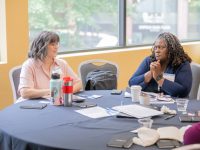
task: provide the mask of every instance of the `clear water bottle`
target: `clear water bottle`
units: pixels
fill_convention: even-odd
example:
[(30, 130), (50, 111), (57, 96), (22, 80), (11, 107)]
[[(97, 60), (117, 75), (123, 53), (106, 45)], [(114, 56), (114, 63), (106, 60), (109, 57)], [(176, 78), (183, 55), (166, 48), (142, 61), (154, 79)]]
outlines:
[(60, 74), (58, 73), (52, 73), (50, 83), (51, 99), (51, 104), (55, 104), (55, 102), (57, 103), (61, 103), (60, 102), (62, 99), (61, 92), (62, 80), (60, 78)]
[(73, 90), (73, 79), (70, 77), (64, 77), (63, 80), (63, 84), (62, 88), (63, 92), (63, 98), (64, 106), (70, 107), (71, 105), (72, 107)]

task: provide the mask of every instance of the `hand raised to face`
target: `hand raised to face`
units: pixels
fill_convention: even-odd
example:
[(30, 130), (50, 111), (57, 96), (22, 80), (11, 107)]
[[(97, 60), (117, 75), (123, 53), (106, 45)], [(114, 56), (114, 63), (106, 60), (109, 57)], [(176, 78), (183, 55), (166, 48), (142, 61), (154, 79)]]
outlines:
[(152, 72), (154, 80), (158, 75), (160, 75), (162, 73), (161, 64), (160, 65), (160, 60), (158, 60), (156, 61), (151, 63), (150, 66), (150, 71)]
[(150, 70), (154, 71), (158, 71), (162, 69), (161, 68), (160, 60), (158, 60), (156, 61), (151, 63), (150, 66)]

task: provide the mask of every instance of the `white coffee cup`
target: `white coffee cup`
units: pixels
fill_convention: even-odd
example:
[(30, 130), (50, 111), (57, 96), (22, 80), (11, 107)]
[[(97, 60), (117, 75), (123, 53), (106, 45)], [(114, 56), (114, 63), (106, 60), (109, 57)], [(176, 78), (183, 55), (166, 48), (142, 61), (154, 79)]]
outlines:
[(145, 94), (141, 94), (139, 97), (139, 101), (141, 105), (150, 105), (150, 99), (149, 95)]
[(134, 85), (132, 86), (131, 87), (131, 97), (133, 102), (139, 102), (139, 95), (140, 97), (142, 87), (138, 85)]

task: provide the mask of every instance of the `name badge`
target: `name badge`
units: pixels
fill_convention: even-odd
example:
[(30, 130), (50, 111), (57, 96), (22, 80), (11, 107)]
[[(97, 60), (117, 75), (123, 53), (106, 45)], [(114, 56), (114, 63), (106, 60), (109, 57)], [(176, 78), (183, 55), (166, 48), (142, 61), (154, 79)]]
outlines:
[(164, 78), (170, 81), (174, 82), (175, 78), (175, 74), (164, 73), (163, 76)]

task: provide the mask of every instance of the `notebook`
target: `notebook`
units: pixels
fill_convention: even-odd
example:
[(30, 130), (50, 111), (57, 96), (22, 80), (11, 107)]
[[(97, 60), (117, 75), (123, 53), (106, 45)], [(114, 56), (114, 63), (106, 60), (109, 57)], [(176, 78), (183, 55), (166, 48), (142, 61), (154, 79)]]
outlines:
[(142, 118), (155, 116), (164, 114), (160, 111), (149, 108), (134, 104), (130, 104), (132, 105), (127, 105), (117, 106), (113, 107), (113, 109), (123, 113), (127, 114), (136, 118)]

